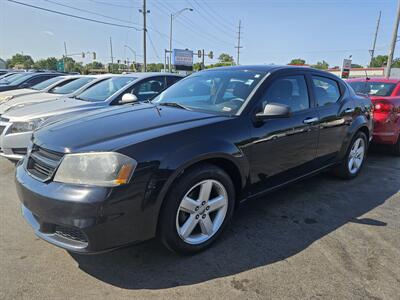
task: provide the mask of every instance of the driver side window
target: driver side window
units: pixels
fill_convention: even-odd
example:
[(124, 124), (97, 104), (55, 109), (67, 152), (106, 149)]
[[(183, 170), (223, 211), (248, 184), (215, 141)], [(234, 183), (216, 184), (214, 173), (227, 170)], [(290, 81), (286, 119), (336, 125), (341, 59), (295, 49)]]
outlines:
[(267, 103), (277, 103), (286, 105), (290, 107), (292, 112), (304, 110), (310, 108), (310, 104), (306, 81), (304, 76), (300, 75), (295, 75), (291, 76), (287, 76), (276, 79), (269, 87), (266, 91), (262, 98), (263, 109)]
[(157, 78), (152, 78), (146, 79), (142, 81), (135, 85), (131, 91), (132, 94), (136, 95), (139, 101), (144, 101), (152, 99), (165, 89), (165, 78), (163, 77), (155, 77)]

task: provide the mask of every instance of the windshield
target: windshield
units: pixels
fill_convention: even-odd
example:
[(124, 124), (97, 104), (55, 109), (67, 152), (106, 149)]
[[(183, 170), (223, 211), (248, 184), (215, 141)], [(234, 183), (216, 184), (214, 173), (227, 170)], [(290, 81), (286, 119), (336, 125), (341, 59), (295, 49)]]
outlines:
[(26, 76), (31, 75), (28, 73), (16, 73), (18, 74), (14, 74), (0, 80), (0, 84), (7, 84), (11, 83), (16, 80)]
[(166, 105), (171, 103), (191, 110), (197, 110), (227, 115), (233, 115), (242, 107), (249, 95), (266, 73), (253, 71), (242, 70), (240, 71), (211, 71), (201, 72), (190, 76), (176, 83), (156, 97), (152, 102)]
[(91, 101), (98, 102), (107, 100), (111, 96), (119, 90), (136, 79), (136, 77), (120, 76), (122, 77), (114, 77), (101, 81), (93, 86), (84, 91), (77, 96), (76, 99), (87, 101)]
[(41, 90), (45, 89), (51, 85), (52, 85), (57, 82), (66, 79), (63, 77), (56, 77), (49, 79), (35, 85), (30, 88), (36, 90)]
[(61, 94), (65, 95), (66, 94), (70, 94), (76, 91), (88, 83), (94, 80), (96, 78), (92, 77), (81, 77), (83, 78), (76, 79), (71, 82), (69, 82), (66, 84), (61, 86), (57, 86), (48, 91), (50, 92), (49, 93)]
[(354, 81), (356, 82), (348, 82), (357, 94), (358, 93), (366, 94), (372, 96), (390, 96), (394, 90), (396, 83), (374, 82), (369, 81), (365, 82), (358, 82)]

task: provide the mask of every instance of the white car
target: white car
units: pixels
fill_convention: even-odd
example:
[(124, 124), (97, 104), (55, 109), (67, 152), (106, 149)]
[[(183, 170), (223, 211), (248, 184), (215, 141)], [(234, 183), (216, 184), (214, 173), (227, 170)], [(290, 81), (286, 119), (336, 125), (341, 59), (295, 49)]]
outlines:
[(70, 75), (68, 76), (60, 76), (54, 77), (39, 83), (31, 87), (1, 92), (0, 93), (0, 104), (19, 97), (29, 95), (35, 94), (43, 92), (47, 92), (51, 90), (56, 87), (64, 85), (78, 78), (82, 77), (82, 75)]
[(119, 105), (140, 101), (147, 101), (156, 96), (165, 89), (183, 77), (177, 74), (159, 73), (134, 73), (126, 75), (112, 75), (88, 88), (82, 92), (71, 97), (63, 97), (57, 100), (47, 101), (9, 110), (0, 117), (0, 156), (4, 157), (11, 160), (20, 160), (27, 152), (27, 148), (33, 132), (36, 129), (45, 122), (53, 122), (74, 115), (100, 109), (117, 109)]
[[(80, 75), (68, 76), (67, 82), (63, 82), (58, 84), (51, 85), (51, 87), (46, 89), (28, 94), (20, 95), (16, 96), (1, 100), (3, 93), (0, 93), (0, 116), (11, 109), (19, 108), (27, 105), (41, 102), (46, 101), (54, 100), (58, 99), (62, 97), (72, 97), (88, 88), (99, 80), (105, 79), (110, 77), (109, 73), (102, 75), (90, 75), (86, 76)], [(12, 92), (17, 92), (21, 90), (19, 90), (9, 91)], [(53, 78), (49, 80), (57, 79)]]

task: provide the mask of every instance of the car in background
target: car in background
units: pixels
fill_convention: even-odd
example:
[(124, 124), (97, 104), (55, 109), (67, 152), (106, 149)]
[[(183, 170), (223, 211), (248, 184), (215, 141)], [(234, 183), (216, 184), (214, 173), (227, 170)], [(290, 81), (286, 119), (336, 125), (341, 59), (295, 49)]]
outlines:
[(31, 87), (1, 92), (0, 93), (0, 105), (12, 99), (22, 96), (29, 95), (42, 92), (46, 92), (54, 88), (62, 86), (70, 82), (83, 76), (84, 75), (72, 75), (74, 76), (68, 75), (70, 76), (60, 76), (51, 78), (35, 85)]
[(18, 165), (16, 171), (17, 192), (22, 203), (23, 215), (39, 237), (57, 246), (79, 253), (101, 252), (158, 236), (168, 248), (180, 253), (191, 254), (204, 250), (216, 240), (229, 222), (239, 203), (308, 176), (333, 168), (336, 174), (345, 179), (355, 178), (362, 169), (372, 130), (372, 104), (368, 97), (358, 96), (344, 81), (332, 74), (309, 68), (282, 66), (237, 66), (217, 68), (195, 73), (176, 83), (151, 101), (94, 111), (45, 125), (34, 133), (27, 155)]
[[(13, 98), (0, 104), (0, 116), (9, 110), (19, 108), (24, 106), (46, 101), (55, 100), (64, 97), (72, 97), (90, 87), (98, 82), (111, 76), (110, 74), (103, 74), (101, 75), (91, 75), (86, 76), (78, 75), (80, 76), (73, 75), (74, 80), (60, 85), (56, 85), (50, 88), (46, 89), (48, 91), (45, 91)], [(58, 79), (60, 77), (54, 78), (49, 80)]]
[(366, 94), (370, 97), (374, 105), (374, 121), (373, 142), (379, 144), (384, 144), (392, 146), (395, 154), (400, 155), (400, 79), (374, 78), (359, 78), (355, 79), (349, 79), (348, 83), (357, 93)]
[(2, 75), (0, 75), (0, 80), (3, 80), (1, 79), (6, 78), (12, 75), (20, 73), (23, 73), (23, 71), (12, 71), (8, 72)]
[(141, 101), (146, 101), (152, 99), (165, 89), (183, 77), (179, 75), (163, 73), (135, 73), (127, 75), (113, 75), (105, 79), (101, 80), (85, 90), (71, 97), (64, 97), (57, 100), (47, 101), (12, 109), (8, 111), (0, 117), (0, 155), (11, 160), (20, 160), (26, 153), (27, 149), (33, 130), (37, 129), (43, 122), (51, 122), (74, 115), (92, 110), (118, 105)]
[(33, 86), (44, 81), (54, 77), (65, 75), (66, 74), (51, 72), (27, 72), (20, 74), (14, 74), (18, 76), (14, 78), (7, 77), (0, 81), (0, 92), (18, 89), (28, 88)]

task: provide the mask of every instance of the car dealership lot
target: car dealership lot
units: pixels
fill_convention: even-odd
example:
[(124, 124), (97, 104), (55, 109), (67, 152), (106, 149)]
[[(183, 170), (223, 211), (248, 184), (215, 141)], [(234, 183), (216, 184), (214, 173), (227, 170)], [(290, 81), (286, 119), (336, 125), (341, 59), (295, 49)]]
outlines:
[(26, 298), (54, 299), (67, 298), (164, 298), (197, 297), (205, 299), (219, 297), (235, 299), (252, 298), (267, 299), (271, 298), (398, 299), (400, 291), (400, 159), (380, 151), (371, 153), (359, 177), (351, 181), (339, 180), (326, 174), (322, 174), (245, 204), (236, 216), (234, 222), (218, 242), (208, 250), (195, 256), (185, 257), (172, 254), (157, 242), (153, 241), (101, 255), (79, 256), (54, 247), (35, 237), (30, 227), (22, 219), (13, 181), (14, 165), (0, 157), (0, 299)]

